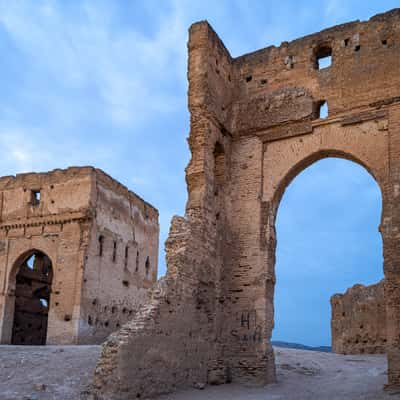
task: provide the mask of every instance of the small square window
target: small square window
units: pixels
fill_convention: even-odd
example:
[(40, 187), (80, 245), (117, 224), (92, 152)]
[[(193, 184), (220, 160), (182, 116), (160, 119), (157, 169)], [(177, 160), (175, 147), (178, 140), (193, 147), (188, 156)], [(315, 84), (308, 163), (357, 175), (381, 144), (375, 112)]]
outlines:
[(41, 197), (41, 193), (40, 190), (31, 190), (31, 195), (30, 204), (35, 206), (40, 204)]
[(315, 54), (315, 69), (319, 70), (327, 68), (331, 66), (332, 64), (332, 48), (328, 46), (323, 46), (319, 48), (318, 48)]
[(324, 119), (328, 118), (329, 114), (328, 104), (327, 101), (323, 100), (314, 104), (314, 118), (317, 119)]
[(332, 58), (331, 56), (327, 56), (327, 57), (320, 58), (318, 61), (319, 67), (319, 69), (324, 69), (330, 67), (332, 63)]
[(321, 119), (325, 119), (327, 118), (329, 114), (328, 109), (328, 105), (326, 101), (322, 101), (319, 105), (319, 118)]

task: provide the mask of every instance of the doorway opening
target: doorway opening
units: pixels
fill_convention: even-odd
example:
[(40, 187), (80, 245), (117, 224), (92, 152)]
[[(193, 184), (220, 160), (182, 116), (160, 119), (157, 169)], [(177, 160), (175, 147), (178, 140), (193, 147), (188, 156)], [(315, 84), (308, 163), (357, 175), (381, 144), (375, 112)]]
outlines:
[(17, 267), (16, 283), (15, 288), (15, 304), (11, 343), (14, 345), (45, 345), (47, 336), (48, 316), (50, 302), (51, 288), (53, 273), (52, 264), (50, 258), (45, 254), (39, 251), (34, 250), (27, 255)]
[(331, 343), (331, 314), (330, 297), (337, 293), (344, 293), (349, 288), (356, 284), (370, 285), (379, 282), (383, 277), (382, 239), (378, 229), (381, 217), (382, 200), (379, 185), (366, 169), (357, 163), (340, 158), (330, 157), (317, 161), (302, 171), (288, 186), (279, 204), (276, 222), (277, 241), (276, 258), (275, 315), (274, 342), (292, 343), (329, 350)]

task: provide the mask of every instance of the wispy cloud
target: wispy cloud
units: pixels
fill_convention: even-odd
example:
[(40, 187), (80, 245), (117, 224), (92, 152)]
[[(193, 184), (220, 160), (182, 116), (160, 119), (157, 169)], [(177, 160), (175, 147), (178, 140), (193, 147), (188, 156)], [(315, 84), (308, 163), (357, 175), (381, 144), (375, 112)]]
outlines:
[(59, 87), (72, 91), (90, 89), (97, 94), (103, 111), (115, 124), (126, 124), (138, 120), (146, 120), (150, 115), (167, 113), (180, 103), (172, 91), (159, 90), (169, 79), (182, 79), (177, 69), (184, 61), (185, 47), (176, 43), (184, 44), (186, 31), (182, 25), (179, 10), (173, 9), (170, 15), (165, 15), (157, 32), (147, 36), (132, 27), (121, 29), (118, 23), (122, 10), (99, 3), (89, 2), (75, 3), (74, 7), (65, 7), (65, 3), (50, 1), (39, 3), (28, 1), (0, 3), (0, 23), (18, 48), (26, 55), (30, 69), (36, 69)]

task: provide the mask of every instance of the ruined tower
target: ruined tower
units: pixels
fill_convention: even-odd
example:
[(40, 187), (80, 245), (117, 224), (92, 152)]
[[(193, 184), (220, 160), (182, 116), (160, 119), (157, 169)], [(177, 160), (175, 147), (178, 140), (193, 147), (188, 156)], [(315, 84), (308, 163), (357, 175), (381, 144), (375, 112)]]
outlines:
[(100, 343), (112, 332), (117, 330), (135, 315), (138, 308), (146, 299), (148, 289), (157, 280), (158, 244), (159, 227), (157, 210), (102, 171), (91, 167), (72, 167), (65, 170), (56, 170), (46, 173), (29, 173), (0, 178), (0, 336), (2, 344), (87, 344)]

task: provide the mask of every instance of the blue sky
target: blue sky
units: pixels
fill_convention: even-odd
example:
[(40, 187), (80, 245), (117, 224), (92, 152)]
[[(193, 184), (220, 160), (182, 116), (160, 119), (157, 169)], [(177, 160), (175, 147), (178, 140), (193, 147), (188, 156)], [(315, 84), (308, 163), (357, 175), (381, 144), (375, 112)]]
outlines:
[[(186, 51), (187, 29), (194, 21), (208, 19), (234, 56), (308, 34), (339, 23), (357, 19), (367, 19), (372, 15), (398, 6), (398, 1), (367, 2), (359, 0), (333, 0), (305, 1), (283, 0), (279, 2), (235, 0), (171, 0), (145, 1), (113, 0), (42, 0), (18, 1), (0, 0), (0, 85), (2, 89), (0, 100), (0, 166), (2, 176), (25, 171), (41, 171), (73, 165), (94, 165), (101, 168), (159, 208), (161, 225), (160, 274), (165, 272), (163, 248), (172, 214), (183, 215), (186, 196), (184, 169), (190, 157), (186, 141), (189, 130), (189, 118), (187, 110)], [(296, 300), (299, 310), (293, 311), (293, 302), (288, 300), (317, 293), (327, 286), (329, 292), (340, 291), (354, 282), (379, 280), (381, 273), (381, 250), (377, 251), (376, 223), (371, 218), (380, 206), (373, 183), (356, 165), (330, 162), (316, 165), (299, 176), (299, 188), (295, 180), (285, 196), (279, 210), (278, 229), (278, 250), (277, 325), (275, 335), (279, 339), (326, 344), (329, 340), (329, 326), (325, 323), (330, 307), (321, 297), (312, 302), (316, 313), (310, 313), (311, 302)], [(355, 225), (337, 226), (344, 208)], [(328, 177), (338, 190), (329, 191), (329, 204), (324, 203), (327, 193), (323, 186)], [(321, 271), (332, 272), (336, 268), (347, 276), (344, 281), (335, 273), (330, 278)], [(360, 193), (367, 196), (363, 206), (370, 205), (371, 209), (359, 210)], [(341, 235), (329, 235), (330, 226)], [(308, 207), (311, 198), (316, 207)], [(314, 251), (311, 258), (310, 243)], [(358, 232), (354, 237), (348, 232)], [(312, 318), (312, 327), (307, 321)]]

